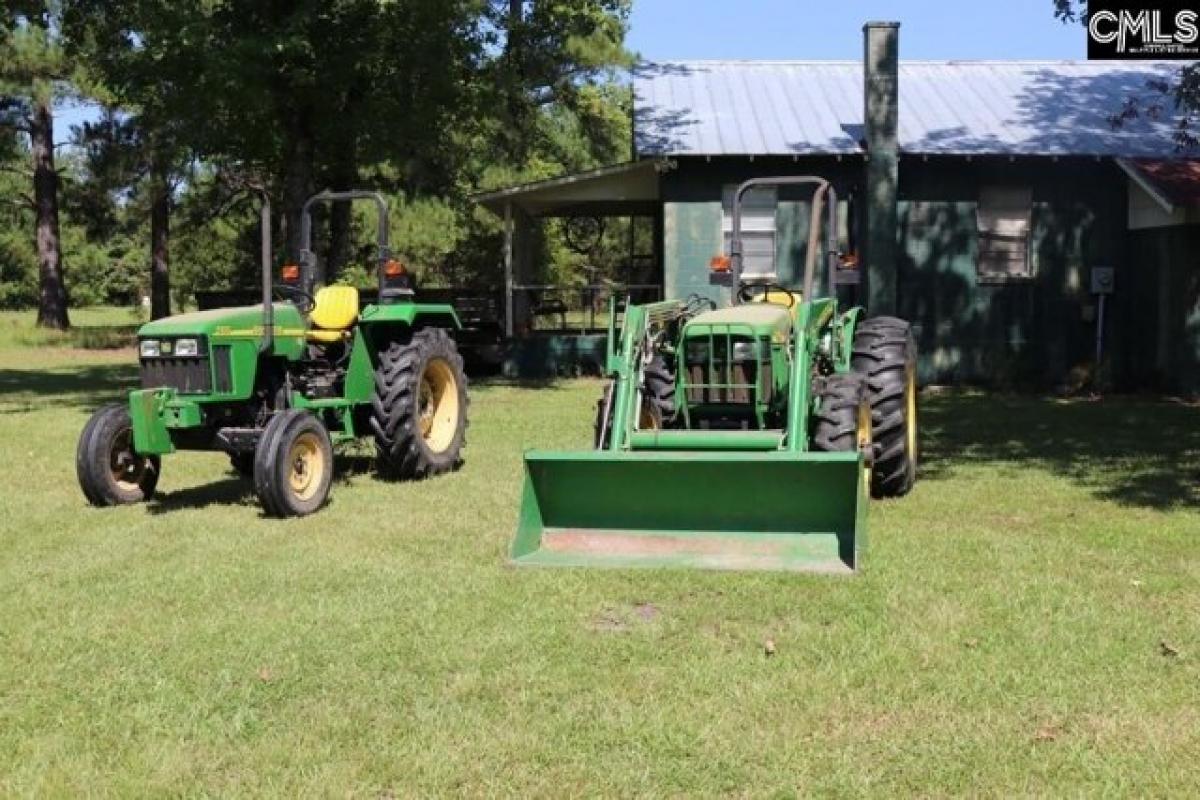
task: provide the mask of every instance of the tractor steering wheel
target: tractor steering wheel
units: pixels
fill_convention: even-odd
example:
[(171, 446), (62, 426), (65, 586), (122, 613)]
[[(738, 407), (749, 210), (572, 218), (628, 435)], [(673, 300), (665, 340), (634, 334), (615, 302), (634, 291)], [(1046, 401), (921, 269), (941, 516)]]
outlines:
[(775, 283), (763, 283), (761, 284), (742, 284), (738, 291), (738, 300), (742, 303), (749, 303), (761, 298), (765, 299), (773, 292), (778, 292), (787, 298), (787, 308), (792, 308), (796, 301), (795, 295), (787, 288)]
[(273, 287), (276, 294), (280, 295), (281, 299), (293, 302), (301, 313), (308, 314), (316, 305), (316, 301), (314, 297), (306, 291), (297, 286), (293, 286), (289, 284), (278, 284)]

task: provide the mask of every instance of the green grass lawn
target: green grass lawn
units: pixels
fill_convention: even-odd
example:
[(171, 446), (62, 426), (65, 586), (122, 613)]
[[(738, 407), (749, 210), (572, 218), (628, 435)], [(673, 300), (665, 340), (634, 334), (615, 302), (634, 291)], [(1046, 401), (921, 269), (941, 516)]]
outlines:
[(866, 570), (856, 577), (650, 571), (516, 570), (505, 563), (516, 515), (523, 448), (586, 447), (598, 384), (576, 380), (535, 389), (495, 383), (474, 386), (467, 464), (454, 476), (397, 486), (348, 469), (320, 515), (293, 521), (266, 520), (221, 455), (186, 454), (165, 459), (160, 498), (148, 505), (97, 511), (86, 506), (74, 480), (74, 447), (88, 412), (135, 383), (133, 352), (21, 347), (15, 333), (0, 344), (0, 794), (24, 794), (677, 796), (688, 795), (1195, 795), (1200, 776), (1200, 407), (1134, 398), (1080, 403), (971, 394), (924, 398), (925, 470), (910, 498), (872, 504)]
[(35, 328), (36, 311), (0, 311), (0, 347), (53, 347), (101, 350), (127, 347), (133, 343), (136, 327), (147, 319), (147, 315), (129, 307), (101, 306), (69, 310), (71, 329), (64, 332)]

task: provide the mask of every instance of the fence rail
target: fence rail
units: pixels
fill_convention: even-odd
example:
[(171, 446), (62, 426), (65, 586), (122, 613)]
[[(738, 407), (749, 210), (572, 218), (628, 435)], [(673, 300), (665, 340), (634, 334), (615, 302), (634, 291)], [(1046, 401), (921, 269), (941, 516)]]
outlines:
[(626, 302), (641, 303), (654, 302), (662, 298), (662, 286), (657, 284), (592, 284), (572, 286), (538, 284), (534, 285), (516, 285), (512, 286), (514, 317), (525, 320), (526, 330), (588, 333), (603, 330), (607, 325), (607, 317), (610, 300), (615, 297), (622, 309)]

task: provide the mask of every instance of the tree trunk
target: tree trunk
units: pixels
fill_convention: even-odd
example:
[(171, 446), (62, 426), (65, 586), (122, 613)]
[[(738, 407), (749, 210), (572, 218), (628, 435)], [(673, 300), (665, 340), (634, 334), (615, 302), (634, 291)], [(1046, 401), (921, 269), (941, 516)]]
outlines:
[(350, 203), (335, 203), (330, 213), (330, 246), (327, 269), (325, 277), (327, 281), (334, 282), (349, 259), (351, 232), (352, 209)]
[[(343, 268), (351, 259), (353, 210), (350, 202), (335, 203), (330, 211), (329, 252), (325, 278), (329, 282), (335, 281)], [(333, 189), (344, 190), (356, 188), (356, 175), (355, 146), (352, 137), (350, 141), (342, 145), (339, 149), (344, 158), (332, 172)]]
[(157, 319), (170, 316), (169, 253), (170, 219), (172, 200), (168, 170), (160, 164), (155, 166), (152, 176), (151, 237), (151, 270), (150, 281), (151, 319)]
[(39, 306), (37, 325), (63, 330), (69, 327), (69, 321), (59, 235), (58, 178), (54, 162), (53, 119), (49, 103), (38, 100), (34, 105), (30, 130), (36, 224), (36, 245), (39, 263)]
[(508, 118), (506, 128), (504, 132), (510, 156), (517, 160), (523, 160), (525, 156), (525, 128), (524, 83), (523, 46), (524, 32), (522, 28), (524, 20), (524, 0), (509, 0), (507, 28), (503, 59), (507, 73), (505, 77), (505, 89)]
[[(286, 249), (291, 263), (298, 259), (301, 248), (301, 217), (304, 203), (313, 192), (313, 176), (314, 142), (307, 111), (296, 113), (296, 124), (291, 128), (284, 169), (283, 210), (286, 233)], [(319, 283), (323, 283), (322, 267), (319, 262), (316, 268), (318, 273), (312, 277)]]

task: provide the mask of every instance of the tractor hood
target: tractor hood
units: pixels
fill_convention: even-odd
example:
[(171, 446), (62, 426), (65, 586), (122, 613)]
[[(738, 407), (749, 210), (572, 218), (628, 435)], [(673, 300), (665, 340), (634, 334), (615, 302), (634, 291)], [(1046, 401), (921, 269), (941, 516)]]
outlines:
[[(257, 338), (262, 336), (263, 305), (215, 309), (181, 314), (149, 322), (141, 327), (138, 332), (139, 338), (187, 335), (203, 335), (215, 338)], [(296, 307), (290, 303), (275, 303), (273, 307), (275, 331), (277, 337), (304, 337), (306, 322)]]
[(685, 327), (684, 336), (728, 333), (738, 335), (752, 334), (758, 336), (771, 336), (775, 338), (785, 338), (792, 325), (791, 311), (787, 307), (777, 304), (756, 302), (723, 308), (703, 313), (690, 320)]

